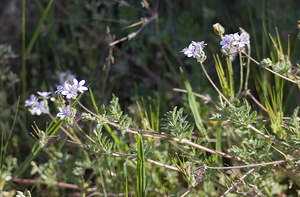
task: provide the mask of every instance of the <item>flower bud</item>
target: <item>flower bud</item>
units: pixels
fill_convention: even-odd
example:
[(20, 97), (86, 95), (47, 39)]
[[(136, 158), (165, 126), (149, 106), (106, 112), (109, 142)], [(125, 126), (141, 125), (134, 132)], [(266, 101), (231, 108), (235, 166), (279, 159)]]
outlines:
[(216, 34), (220, 36), (222, 36), (225, 32), (225, 30), (223, 26), (222, 26), (218, 23), (217, 23), (213, 25), (213, 29), (215, 33)]

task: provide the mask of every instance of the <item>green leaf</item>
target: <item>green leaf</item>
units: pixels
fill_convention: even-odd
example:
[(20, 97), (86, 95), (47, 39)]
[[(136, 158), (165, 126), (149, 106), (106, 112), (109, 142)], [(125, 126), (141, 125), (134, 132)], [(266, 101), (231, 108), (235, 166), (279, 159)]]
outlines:
[(193, 93), (192, 88), (189, 82), (186, 78), (184, 74), (182, 69), (180, 67), (180, 70), (183, 80), (185, 87), (187, 91), (188, 96), (188, 100), (189, 106), (192, 112), (196, 125), (196, 126), (199, 131), (201, 136), (203, 136), (207, 137), (207, 134), (205, 129), (201, 118), (197, 107), (195, 98)]
[(145, 164), (144, 149), (143, 140), (141, 135), (138, 135), (138, 153), (137, 170), (137, 196), (140, 197), (144, 197), (145, 195), (146, 185), (146, 181)]

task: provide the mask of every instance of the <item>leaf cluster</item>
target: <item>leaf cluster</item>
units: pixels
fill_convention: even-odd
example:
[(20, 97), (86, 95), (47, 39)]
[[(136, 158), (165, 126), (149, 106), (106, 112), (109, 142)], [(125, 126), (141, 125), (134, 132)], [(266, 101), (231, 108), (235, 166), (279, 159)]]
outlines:
[(229, 106), (224, 104), (221, 104), (221, 110), (214, 113), (212, 117), (211, 116), (211, 120), (218, 121), (227, 121), (233, 123), (238, 127), (245, 126), (256, 123), (256, 111), (252, 112), (251, 111), (251, 107), (247, 101), (245, 99), (243, 102), (239, 103), (239, 102), (234, 106)]
[(161, 129), (168, 134), (169, 134), (172, 136), (177, 137), (182, 139), (185, 138), (190, 138), (193, 132), (194, 126), (186, 120), (188, 116), (183, 114), (183, 108), (180, 108), (178, 111), (176, 106), (173, 110), (166, 113), (164, 118), (162, 120), (161, 125)]

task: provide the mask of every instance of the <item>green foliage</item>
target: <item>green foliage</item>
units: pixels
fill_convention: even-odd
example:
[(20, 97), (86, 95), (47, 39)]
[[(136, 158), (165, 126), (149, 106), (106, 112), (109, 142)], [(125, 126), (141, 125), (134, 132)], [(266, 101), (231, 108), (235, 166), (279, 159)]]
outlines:
[[(6, 195), (22, 197), (39, 196), (213, 196), (288, 196), (300, 194), (299, 170), (300, 134), (298, 91), (300, 86), (298, 57), (299, 44), (294, 26), (299, 12), (296, 1), (274, 3), (267, 1), (236, 1), (230, 4), (224, 1), (123, 1), (78, 0), (74, 1), (35, 1), (27, 3), (23, 0), (22, 15), (22, 28), (13, 31), (22, 33), (22, 52), (16, 47), (18, 57), (9, 45), (0, 44), (0, 133), (1, 138), (0, 167), (0, 196)], [(90, 98), (86, 94), (74, 101), (51, 98), (54, 102), (49, 104), (49, 116), (28, 116), (25, 107), (23, 113), (18, 114), (18, 98), (22, 89), (22, 100), (37, 90), (54, 92), (62, 77), (61, 72), (86, 80)], [(223, 34), (237, 32), (238, 28), (250, 36), (250, 44), (237, 54), (220, 54), (220, 39), (212, 33), (211, 25), (216, 20), (226, 25), (218, 35), (222, 39)], [(208, 44), (203, 53), (206, 59), (203, 67), (191, 58), (182, 58), (179, 53), (191, 40), (197, 41), (204, 40)], [(61, 120), (54, 118), (60, 104), (70, 104), (72, 108), (72, 117)], [(197, 98), (207, 94), (210, 99), (203, 101)], [(214, 96), (218, 93), (220, 102), (218, 106)], [(7, 10), (0, 7), (5, 20)], [(14, 60), (22, 56), (22, 65)], [(31, 192), (21, 192), (24, 188), (30, 188)], [(113, 91), (119, 96), (110, 98)], [(279, 30), (274, 31), (273, 25), (279, 26)], [(259, 65), (255, 59), (262, 59)], [(203, 71), (208, 73), (205, 78)]]
[(103, 133), (101, 133), (101, 128), (97, 128), (93, 131), (94, 135), (93, 138), (92, 138), (94, 142), (90, 144), (87, 145), (88, 150), (89, 150), (94, 153), (99, 153), (97, 152), (102, 151), (109, 154), (113, 146), (113, 145), (112, 141), (111, 143), (107, 136), (103, 136)]
[(127, 114), (123, 114), (123, 112), (121, 109), (118, 100), (119, 102), (119, 99), (113, 95), (113, 97), (111, 101), (110, 100), (110, 105), (106, 108), (107, 114), (107, 118), (112, 120), (114, 122), (118, 123), (122, 128), (123, 133), (125, 133), (127, 129), (128, 129), (130, 125), (132, 120), (131, 119)]
[(221, 111), (216, 112), (211, 118), (212, 120), (217, 121), (227, 121), (233, 123), (238, 127), (247, 127), (248, 125), (256, 123), (256, 112), (251, 112), (251, 107), (247, 101), (247, 100), (242, 101), (244, 102), (239, 102), (234, 106), (229, 106), (224, 103), (221, 103), (220, 110)]
[(146, 195), (146, 177), (145, 164), (145, 160), (144, 149), (143, 140), (142, 136), (138, 135), (138, 152), (137, 169), (137, 196), (140, 197), (145, 197)]
[(177, 111), (177, 107), (174, 107), (173, 111), (170, 111), (165, 114), (165, 118), (163, 119), (162, 120), (161, 125), (161, 129), (168, 134), (169, 134), (175, 137), (182, 138), (180, 139), (186, 138), (190, 139), (193, 132), (194, 126), (186, 120), (187, 116), (186, 114), (184, 117), (183, 112), (183, 108), (181, 108), (178, 110)]

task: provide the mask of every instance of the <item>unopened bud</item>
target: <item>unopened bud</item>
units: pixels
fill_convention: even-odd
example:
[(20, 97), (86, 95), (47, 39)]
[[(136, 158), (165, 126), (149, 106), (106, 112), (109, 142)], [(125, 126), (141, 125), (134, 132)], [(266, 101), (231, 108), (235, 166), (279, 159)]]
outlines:
[(220, 36), (222, 36), (225, 32), (225, 30), (223, 26), (218, 23), (217, 23), (213, 25), (213, 29), (215, 33), (216, 34)]

